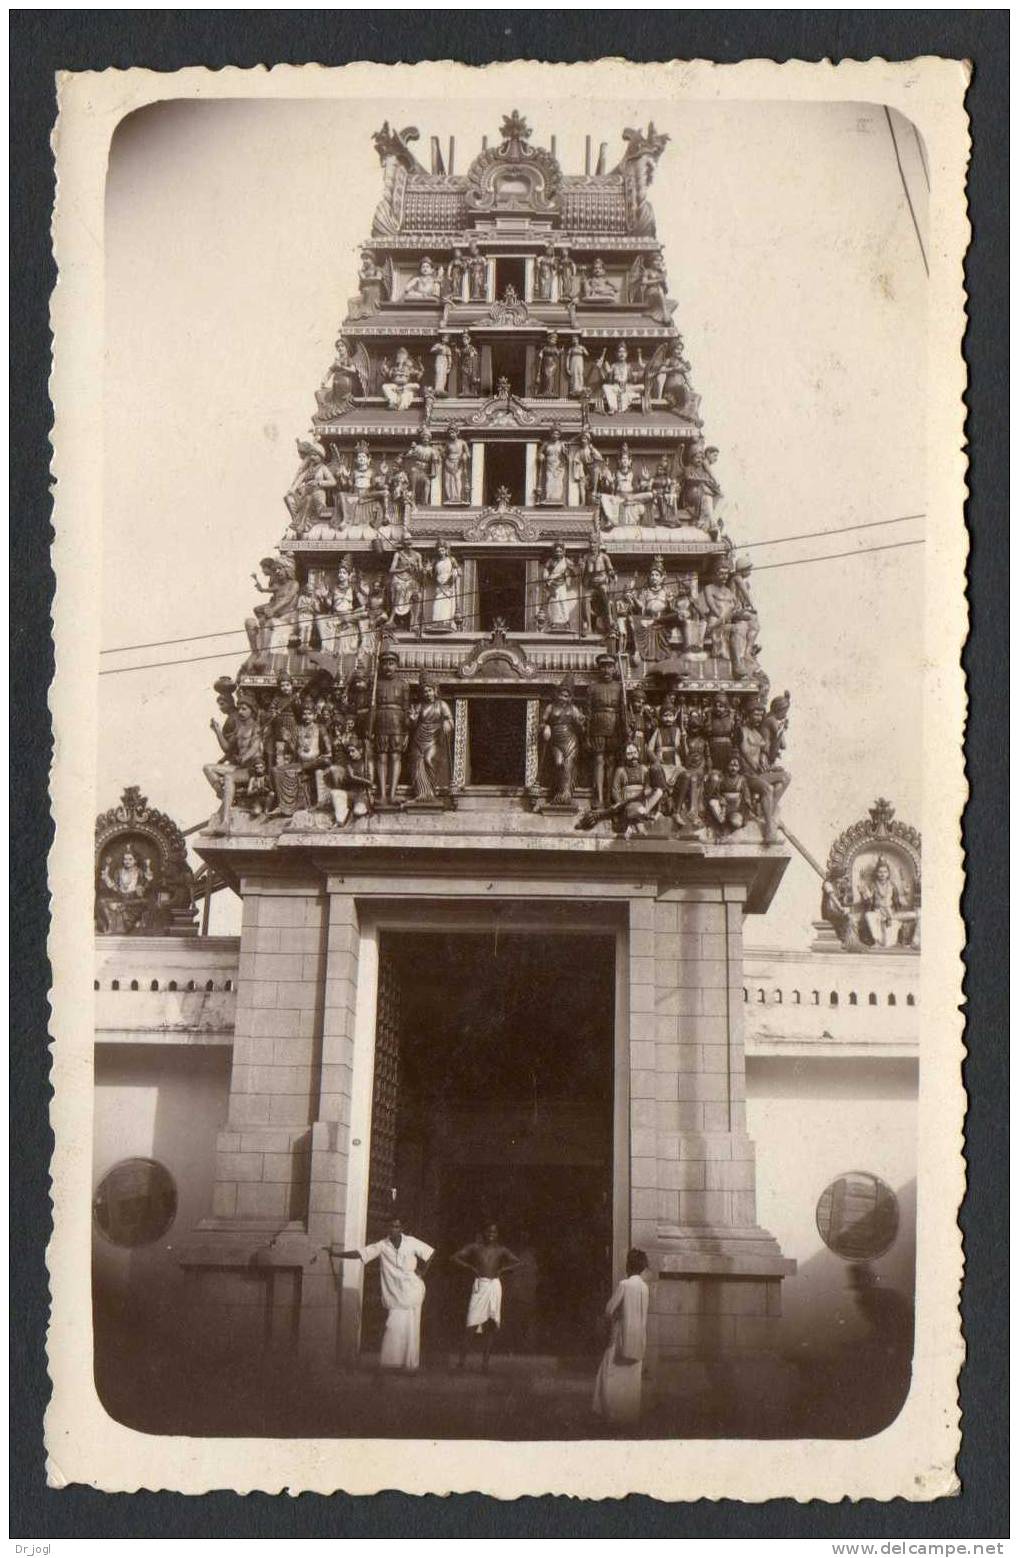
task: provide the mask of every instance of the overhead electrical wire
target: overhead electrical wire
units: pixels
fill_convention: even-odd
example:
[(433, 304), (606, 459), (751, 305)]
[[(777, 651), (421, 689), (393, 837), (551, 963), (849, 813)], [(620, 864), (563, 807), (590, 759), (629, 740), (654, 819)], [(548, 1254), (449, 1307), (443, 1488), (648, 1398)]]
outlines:
[[(870, 555), (870, 554), (925, 544), (922, 538), (871, 547), (863, 547), (836, 554), (820, 554), (816, 556), (756, 566), (755, 571), (760, 572), (781, 568)], [(221, 660), (234, 657), (237, 652), (224, 647), (220, 652), (202, 656), (173, 658), (158, 662), (147, 662), (143, 664), (111, 668), (98, 672), (99, 677), (179, 665), (202, 663), (212, 660)], [(183, 639), (166, 642), (188, 642), (193, 640)], [(212, 637), (220, 635), (196, 635), (196, 637)], [(136, 648), (156, 647), (152, 645), (140, 645)]]
[[(759, 547), (838, 535), (865, 529), (881, 527), (926, 518), (925, 514), (913, 514), (889, 519), (826, 529), (789, 536), (785, 536), (742, 544), (737, 550), (744, 551)], [(158, 647), (167, 647), (180, 643), (194, 643), (220, 637), (236, 637), (244, 634), (244, 629), (233, 628), (214, 632), (186, 635), (165, 640), (147, 642), (101, 650), (102, 656), (131, 652)]]

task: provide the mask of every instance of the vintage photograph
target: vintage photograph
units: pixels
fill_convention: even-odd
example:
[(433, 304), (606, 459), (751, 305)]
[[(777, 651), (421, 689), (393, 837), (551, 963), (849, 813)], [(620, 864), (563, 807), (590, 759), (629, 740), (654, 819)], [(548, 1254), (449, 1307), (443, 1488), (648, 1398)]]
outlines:
[[(954, 1055), (959, 1014), (929, 980), (923, 851), (935, 829), (956, 848), (962, 758), (948, 752), (943, 786), (925, 764), (931, 655), (928, 562), (948, 500), (934, 500), (930, 433), (934, 152), (920, 121), (869, 92), (667, 92), (648, 75), (597, 98), (593, 68), (494, 75), (442, 66), (377, 72), (342, 93), (160, 90), (111, 127), (102, 199), (101, 541), (95, 552), (94, 789), (90, 1205), (92, 1381), (104, 1418), (158, 1446), (170, 1440), (463, 1441), (870, 1441), (897, 1422), (914, 1381), (924, 1070)], [(952, 604), (940, 653), (957, 668)], [(932, 912), (958, 913), (941, 875)]]

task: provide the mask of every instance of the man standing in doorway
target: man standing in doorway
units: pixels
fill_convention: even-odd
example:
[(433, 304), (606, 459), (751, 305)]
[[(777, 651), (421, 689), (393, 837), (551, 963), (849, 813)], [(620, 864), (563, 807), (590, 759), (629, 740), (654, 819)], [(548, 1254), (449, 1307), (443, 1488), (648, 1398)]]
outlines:
[(459, 1367), (465, 1367), (467, 1343), (472, 1334), (482, 1337), (482, 1371), (487, 1372), (496, 1334), (501, 1324), (502, 1289), (501, 1274), (521, 1265), (519, 1258), (500, 1242), (497, 1225), (492, 1221), (484, 1227), (481, 1238), (465, 1246), (452, 1257), (453, 1263), (473, 1273), (474, 1277), (460, 1352)]
[(426, 1290), (423, 1277), (434, 1255), (434, 1249), (422, 1241), (404, 1232), (401, 1219), (395, 1215), (390, 1221), (387, 1237), (377, 1242), (350, 1250), (331, 1250), (338, 1259), (361, 1259), (364, 1264), (379, 1259), (382, 1302), (388, 1314), (380, 1354), (380, 1368), (415, 1372), (419, 1366), (421, 1313)]

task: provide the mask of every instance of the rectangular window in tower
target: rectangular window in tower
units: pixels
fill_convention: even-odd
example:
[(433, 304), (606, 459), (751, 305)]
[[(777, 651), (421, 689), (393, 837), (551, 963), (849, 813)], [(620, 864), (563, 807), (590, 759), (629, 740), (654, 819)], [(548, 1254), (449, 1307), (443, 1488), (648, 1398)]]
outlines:
[(494, 698), (472, 697), (469, 701), (468, 729), (469, 733), (468, 783), (472, 785), (486, 785), (522, 788), (525, 781), (526, 739), (526, 700), (522, 698)]
[(526, 561), (509, 558), (485, 557), (477, 559), (476, 567), (477, 585), (477, 625), (481, 632), (490, 632), (498, 619), (510, 631), (523, 631), (525, 627)]
[(518, 299), (523, 299), (525, 294), (525, 260), (521, 257), (498, 257), (495, 262), (495, 295), (497, 299), (504, 299), (507, 287), (512, 286)]
[(495, 339), (491, 345), (491, 388), (493, 393), (497, 392), (500, 381), (504, 378), (508, 380), (512, 394), (523, 397), (530, 393), (527, 381), (527, 348), (525, 342), (509, 339)]
[(526, 443), (487, 443), (485, 449), (484, 476), (484, 500), (487, 505), (494, 506), (498, 505), (500, 489), (505, 489), (509, 496), (509, 502), (514, 505), (523, 505), (527, 503), (526, 484)]

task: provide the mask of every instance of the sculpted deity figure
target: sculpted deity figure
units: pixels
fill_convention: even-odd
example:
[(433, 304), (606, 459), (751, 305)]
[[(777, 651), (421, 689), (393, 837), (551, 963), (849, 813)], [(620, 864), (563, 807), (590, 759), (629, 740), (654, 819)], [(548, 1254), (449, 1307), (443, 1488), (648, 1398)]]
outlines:
[(706, 730), (706, 718), (703, 710), (695, 705), (687, 711), (680, 746), (683, 774), (680, 791), (674, 794), (674, 807), (678, 807), (691, 825), (698, 826), (702, 819), (705, 786), (711, 771), (711, 753)]
[(567, 556), (564, 544), (557, 541), (552, 556), (545, 562), (542, 573), (545, 627), (550, 632), (564, 632), (570, 629), (570, 610), (574, 595), (574, 583), (575, 571), (572, 563)]
[(568, 458), (567, 448), (557, 423), (553, 422), (548, 437), (539, 447), (537, 455), (538, 475), (538, 503), (565, 505), (567, 496), (567, 480)]
[(861, 881), (860, 896), (863, 904), (862, 923), (872, 944), (877, 947), (888, 949), (912, 941), (919, 916), (918, 912), (894, 882), (888, 860), (881, 854), (868, 876)]
[(551, 331), (537, 353), (535, 393), (539, 398), (554, 399), (560, 396), (560, 381), (562, 365), (562, 353), (557, 332)]
[(584, 300), (616, 300), (618, 296), (618, 286), (607, 275), (604, 262), (600, 257), (596, 257), (583, 279), (582, 288), (582, 296)]
[(364, 619), (367, 595), (357, 579), (349, 553), (343, 557), (338, 565), (335, 584), (320, 584), (316, 599), (319, 638), (323, 648), (336, 655), (355, 655), (360, 648), (362, 640), (361, 623)]
[(450, 742), (454, 727), (453, 714), (448, 704), (439, 698), (436, 684), (426, 679), (421, 682), (419, 702), (411, 706), (409, 714), (410, 732), (408, 747), (409, 777), (412, 799), (419, 801), (432, 800), (449, 788), (452, 770)]
[(739, 757), (735, 755), (729, 760), (724, 773), (713, 772), (708, 779), (705, 793), (707, 810), (720, 829), (734, 831), (743, 827), (749, 816), (752, 797), (749, 781), (742, 772)]
[(448, 504), (460, 504), (468, 501), (468, 494), (465, 480), (468, 474), (471, 456), (470, 445), (460, 435), (459, 428), (451, 425), (448, 430), (445, 446), (442, 455), (442, 471), (443, 501)]
[(572, 806), (580, 748), (580, 740), (585, 724), (584, 714), (574, 701), (572, 678), (568, 675), (558, 686), (553, 699), (542, 711), (541, 739), (546, 743), (552, 773), (549, 800), (553, 805)]
[(431, 348), (431, 354), (434, 358), (433, 371), (433, 391), (436, 396), (443, 397), (448, 393), (448, 384), (454, 361), (453, 350), (448, 338), (444, 336)]
[(464, 293), (464, 284), (467, 273), (467, 265), (461, 248), (455, 247), (447, 269), (448, 296), (456, 301), (462, 301)]
[(636, 363), (630, 362), (626, 343), (619, 342), (610, 362), (604, 349), (600, 356), (597, 364), (601, 379), (601, 393), (608, 411), (614, 414), (624, 412), (640, 394), (640, 388), (645, 364), (642, 354), (638, 349)]
[(673, 651), (673, 633), (683, 618), (676, 589), (668, 582), (661, 557), (653, 560), (644, 586), (627, 593), (626, 606), (630, 621), (630, 631), (635, 651), (644, 661), (652, 662), (667, 658)]
[(670, 316), (667, 297), (667, 276), (664, 263), (663, 253), (660, 248), (656, 253), (643, 259), (636, 289), (636, 300), (644, 304), (651, 316), (661, 323), (668, 323)]
[(595, 807), (608, 805), (610, 776), (606, 766), (618, 752), (624, 732), (623, 689), (616, 676), (616, 667), (612, 656), (606, 652), (596, 656), (597, 679), (591, 682), (588, 693), (587, 724), (587, 744), (591, 755), (592, 777), (592, 800)]
[[(716, 559), (708, 579), (695, 602), (695, 609), (705, 624), (705, 637), (712, 653), (719, 657), (728, 656), (732, 661), (732, 620), (740, 605), (739, 598), (731, 583), (733, 569), (727, 558), (723, 556)], [(740, 675), (734, 666), (734, 673)]]
[(459, 627), (462, 619), (461, 606), (462, 569), (453, 557), (447, 542), (441, 538), (436, 544), (435, 557), (428, 566), (434, 587), (430, 628), (434, 631), (449, 631)]
[(574, 335), (566, 351), (565, 364), (567, 377), (568, 395), (572, 398), (582, 398), (586, 391), (586, 380), (588, 351), (584, 346), (579, 335)]
[(537, 301), (549, 301), (553, 300), (555, 276), (557, 268), (554, 247), (549, 243), (541, 254), (536, 258), (534, 271), (535, 275), (534, 296)]
[(418, 274), (409, 281), (403, 290), (403, 298), (436, 301), (441, 297), (442, 270), (437, 271), (429, 256), (424, 256), (420, 262)]
[(685, 462), (683, 470), (681, 499), (683, 508), (690, 514), (692, 523), (711, 533), (716, 533), (715, 506), (721, 495), (721, 489), (711, 470), (718, 453), (715, 447), (705, 447), (702, 439), (697, 439)]
[(375, 312), (381, 297), (383, 282), (383, 274), (377, 263), (373, 252), (365, 250), (362, 255), (358, 274), (359, 288), (362, 300), (368, 307), (365, 312)]
[(328, 495), (336, 486), (336, 479), (327, 462), (324, 448), (316, 439), (297, 440), (298, 451), (302, 458), (302, 463), (285, 497), (285, 502), (290, 518), (290, 529), (300, 538), (317, 525), (330, 525), (332, 516)]
[(316, 809), (332, 812), (337, 827), (344, 827), (373, 811), (373, 781), (366, 762), (362, 744), (356, 736), (349, 736), (338, 746), (334, 746), (332, 762), (315, 773), (317, 801)]
[(416, 437), (404, 457), (408, 472), (413, 502), (424, 507), (432, 502), (432, 479), (440, 468), (442, 457), (433, 440), (431, 431), (425, 427)]
[(669, 343), (662, 353), (657, 353), (649, 366), (648, 398), (663, 400), (672, 412), (678, 415), (688, 415), (696, 419), (700, 398), (693, 392), (690, 381), (690, 365), (684, 354), (682, 338), (677, 337)]
[(661, 785), (664, 793), (664, 808), (672, 812), (677, 789), (682, 790), (683, 774), (681, 748), (681, 731), (678, 708), (673, 697), (667, 696), (662, 702), (656, 727), (649, 737), (647, 755), (657, 782)]
[(95, 905), (97, 929), (106, 934), (129, 934), (149, 927), (155, 907), (155, 880), (150, 859), (140, 855), (130, 843), (124, 845), (118, 861), (108, 857), (102, 867)]
[(379, 657), (372, 740), (380, 799), (396, 803), (403, 753), (406, 747), (409, 703), (409, 690), (407, 684), (399, 675), (399, 657), (393, 650), (383, 650)]
[(405, 538), (396, 545), (388, 576), (387, 603), (389, 621), (399, 630), (416, 632), (421, 626), (421, 595), (424, 566), (421, 554), (413, 548), (409, 538)]
[(215, 834), (224, 834), (230, 831), (234, 798), (238, 785), (246, 784), (256, 760), (264, 757), (262, 732), (253, 698), (243, 693), (238, 695), (235, 708), (223, 727), (214, 719), (210, 721), (210, 726), (217, 738), (222, 754), (221, 762), (203, 765), (203, 773), (221, 801), (219, 813), (210, 831)]
[(646, 833), (648, 824), (656, 815), (663, 797), (662, 787), (655, 783), (649, 765), (641, 760), (637, 744), (631, 740), (625, 748), (624, 760), (614, 771), (611, 793), (613, 811), (624, 838)]
[(711, 767), (718, 771), (724, 771), (732, 754), (737, 733), (736, 715), (727, 695), (720, 692), (713, 697), (705, 719), (705, 728), (710, 750)]
[(475, 301), (486, 300), (488, 291), (488, 262), (479, 249), (476, 241), (472, 240), (469, 245), (467, 261), (468, 291), (469, 299)]
[(627, 697), (626, 716), (628, 739), (633, 741), (643, 762), (649, 761), (652, 740), (657, 729), (657, 715), (655, 709), (648, 701), (646, 689), (643, 684), (636, 684)]
[(334, 359), (321, 386), (315, 393), (317, 408), (315, 422), (330, 421), (342, 415), (348, 410), (355, 395), (363, 392), (360, 369), (352, 357), (345, 340), (341, 337), (336, 341)]
[(652, 495), (652, 512), (654, 525), (667, 528), (677, 528), (680, 522), (677, 515), (678, 499), (678, 483), (673, 475), (668, 458), (662, 458), (657, 464), (655, 471), (650, 481), (650, 491)]
[(255, 821), (268, 814), (273, 802), (273, 792), (271, 779), (265, 758), (260, 754), (252, 762), (246, 784), (236, 793), (235, 804), (243, 808)]
[(581, 636), (585, 636), (593, 630), (608, 635), (612, 630), (612, 593), (616, 578), (616, 571), (611, 558), (601, 541), (600, 534), (597, 530), (592, 533), (589, 548), (583, 559), (581, 567), (582, 595)]
[(576, 299), (578, 287), (578, 269), (577, 264), (571, 254), (568, 246), (562, 245), (559, 251), (558, 264), (559, 296), (560, 300), (568, 303)]
[(755, 702), (747, 709), (740, 733), (738, 754), (741, 768), (750, 792), (759, 804), (762, 816), (762, 834), (765, 842), (775, 842), (777, 838), (775, 819), (778, 804), (790, 782), (790, 775), (783, 769), (772, 764), (769, 737), (763, 726), (765, 711), (763, 704)]
[(385, 358), (380, 365), (383, 381), (381, 386), (383, 395), (389, 407), (395, 410), (406, 410), (412, 405), (423, 374), (423, 366), (412, 357), (406, 347), (399, 347), (396, 352), (392, 366)]
[(457, 350), (458, 376), (458, 394), (463, 397), (474, 397), (480, 393), (480, 355), (473, 343), (469, 331), (465, 330), (461, 333), (460, 344)]
[(786, 691), (772, 699), (768, 712), (762, 723), (762, 728), (768, 736), (769, 744), (769, 759), (774, 765), (785, 747), (785, 737), (788, 724), (791, 697), (790, 692)]
[(571, 456), (571, 475), (577, 487), (579, 504), (584, 507), (598, 497), (606, 464), (605, 459), (594, 445), (590, 433), (583, 431)]
[(328, 765), (332, 754), (328, 731), (318, 718), (314, 703), (308, 698), (300, 704), (299, 715), (286, 742), (277, 748), (275, 765), (271, 769), (275, 803), (265, 816), (293, 816), (296, 811), (310, 806), (317, 789), (317, 773)]
[(271, 646), (275, 623), (295, 622), (298, 599), (301, 592), (296, 576), (295, 564), (291, 558), (263, 558), (259, 565), (269, 582), (264, 586), (255, 574), (251, 575), (257, 591), (270, 597), (265, 604), (256, 605), (251, 616), (245, 620), (245, 629), (253, 656), (264, 656)]

